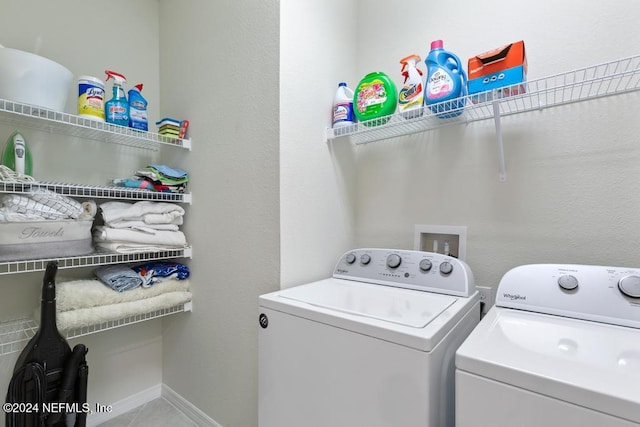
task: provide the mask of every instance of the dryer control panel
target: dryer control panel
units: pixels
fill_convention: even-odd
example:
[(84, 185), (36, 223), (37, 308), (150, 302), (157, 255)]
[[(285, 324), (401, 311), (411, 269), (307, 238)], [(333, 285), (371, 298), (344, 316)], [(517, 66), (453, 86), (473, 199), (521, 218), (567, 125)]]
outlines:
[(623, 267), (596, 266), (590, 265), (533, 264), (516, 267), (505, 274), (498, 287), (496, 297), (496, 306), (519, 309), (530, 311), (618, 325), (640, 328), (640, 270)]
[(466, 297), (471, 296), (475, 291), (475, 284), (472, 272), (467, 264), (453, 257), (430, 252), (371, 248), (351, 250), (342, 256), (334, 269), (333, 277), (337, 278), (398, 287)]

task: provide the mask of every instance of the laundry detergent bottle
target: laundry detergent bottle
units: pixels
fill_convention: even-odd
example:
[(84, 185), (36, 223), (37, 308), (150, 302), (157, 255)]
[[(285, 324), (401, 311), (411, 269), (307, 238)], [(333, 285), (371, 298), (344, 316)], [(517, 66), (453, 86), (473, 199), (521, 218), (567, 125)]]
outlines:
[(424, 99), (425, 103), (436, 116), (443, 119), (456, 117), (462, 114), (465, 103), (467, 77), (463, 69), (462, 63), (456, 55), (443, 49), (443, 44), (442, 40), (436, 40), (431, 43), (431, 49), (425, 61), (427, 68), (427, 75)]
[(398, 110), (403, 118), (408, 119), (422, 116), (423, 112), (424, 90), (422, 76), (422, 71), (417, 68), (417, 64), (421, 62), (421, 58), (416, 54), (412, 54), (400, 60), (402, 67), (401, 72), (404, 78), (403, 86), (401, 88), (398, 95)]
[(354, 111), (357, 119), (365, 126), (376, 126), (384, 124), (390, 119), (389, 115), (395, 113), (397, 106), (397, 90), (395, 85), (388, 75), (382, 72), (373, 72), (366, 75), (359, 83), (354, 93)]
[(106, 80), (113, 79), (112, 98), (105, 103), (105, 108), (106, 122), (123, 126), (129, 126), (129, 105), (123, 87), (126, 80), (125, 76), (114, 71), (106, 70), (107, 78)]

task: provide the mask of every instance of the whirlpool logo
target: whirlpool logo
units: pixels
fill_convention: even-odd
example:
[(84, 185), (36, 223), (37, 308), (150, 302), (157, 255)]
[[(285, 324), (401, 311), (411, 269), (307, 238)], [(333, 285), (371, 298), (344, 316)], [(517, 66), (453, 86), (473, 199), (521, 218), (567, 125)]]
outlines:
[(513, 301), (526, 301), (527, 296), (523, 296), (518, 294), (503, 293), (503, 298)]

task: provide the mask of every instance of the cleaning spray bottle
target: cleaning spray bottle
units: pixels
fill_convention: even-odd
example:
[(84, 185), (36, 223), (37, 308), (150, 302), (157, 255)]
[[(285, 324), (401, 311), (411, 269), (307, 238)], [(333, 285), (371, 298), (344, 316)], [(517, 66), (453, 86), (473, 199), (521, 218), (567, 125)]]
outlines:
[(125, 76), (117, 72), (106, 70), (107, 77), (106, 81), (113, 78), (112, 98), (105, 103), (106, 122), (123, 126), (129, 126), (129, 105), (123, 87), (126, 80)]
[(27, 175), (32, 176), (33, 170), (33, 165), (31, 153), (24, 137), (16, 130), (9, 138), (4, 148), (2, 155), (2, 165), (6, 166), (16, 172), (17, 176), (22, 176)]
[(143, 131), (148, 131), (148, 123), (147, 102), (141, 93), (144, 84), (138, 84), (128, 91), (129, 101), (129, 127)]
[(401, 72), (404, 77), (404, 81), (398, 96), (398, 110), (404, 119), (409, 119), (422, 116), (423, 112), (423, 108), (424, 93), (422, 77), (422, 71), (417, 68), (417, 64), (422, 60), (417, 54), (412, 54), (400, 60), (402, 67)]
[(456, 55), (443, 49), (443, 44), (442, 40), (436, 40), (431, 43), (431, 49), (425, 61), (427, 68), (427, 75), (425, 91), (425, 103), (437, 117), (444, 119), (458, 116), (462, 114), (465, 103), (467, 77), (463, 69), (462, 64)]

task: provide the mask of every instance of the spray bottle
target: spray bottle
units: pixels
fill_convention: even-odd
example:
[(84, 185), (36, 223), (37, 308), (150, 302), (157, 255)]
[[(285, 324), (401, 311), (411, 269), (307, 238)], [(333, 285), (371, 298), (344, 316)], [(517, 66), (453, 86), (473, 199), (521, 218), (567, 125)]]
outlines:
[(418, 54), (412, 54), (400, 60), (402, 67), (401, 71), (404, 78), (404, 82), (402, 87), (399, 92), (398, 99), (398, 109), (404, 119), (409, 119), (422, 116), (423, 112), (423, 100), (424, 98), (422, 77), (422, 71), (417, 68), (417, 64), (422, 61)]
[(144, 84), (138, 84), (128, 91), (129, 101), (129, 127), (143, 131), (148, 131), (148, 123), (147, 102), (141, 93)]
[(129, 126), (129, 105), (123, 87), (126, 80), (125, 76), (114, 71), (106, 70), (107, 77), (106, 81), (113, 78), (112, 98), (105, 103), (106, 122), (123, 126)]

